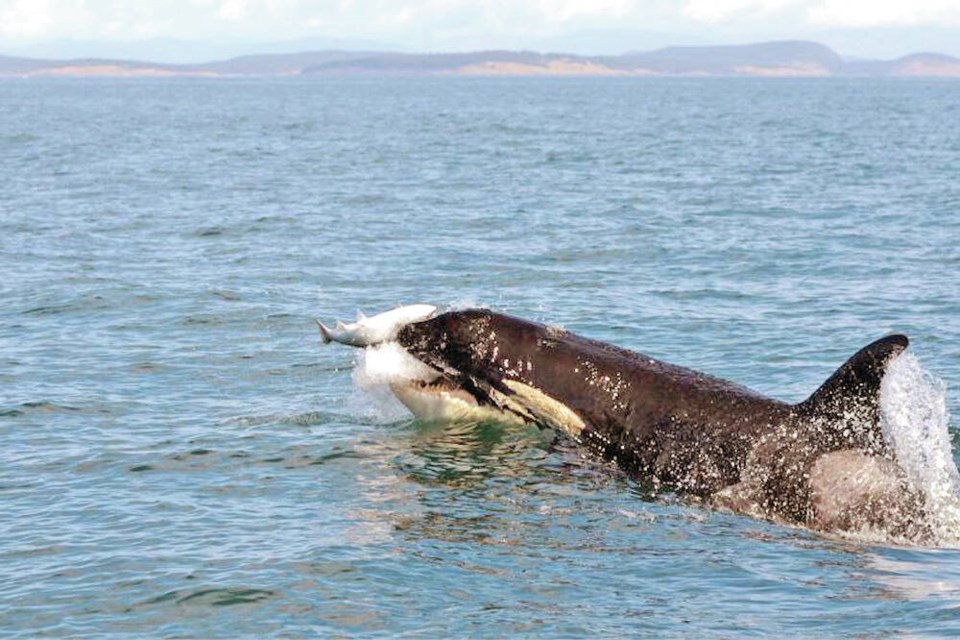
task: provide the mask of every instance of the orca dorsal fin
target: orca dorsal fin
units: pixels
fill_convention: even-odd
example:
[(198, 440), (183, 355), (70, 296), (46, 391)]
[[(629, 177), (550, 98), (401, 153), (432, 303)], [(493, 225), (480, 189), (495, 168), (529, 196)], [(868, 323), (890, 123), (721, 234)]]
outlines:
[(836, 440), (838, 446), (857, 446), (879, 454), (886, 452), (880, 427), (880, 386), (888, 364), (909, 346), (908, 338), (900, 334), (894, 334), (880, 339), (864, 347), (849, 359), (806, 400), (797, 406), (798, 412), (805, 417), (813, 419), (819, 424), (836, 432), (831, 439)]

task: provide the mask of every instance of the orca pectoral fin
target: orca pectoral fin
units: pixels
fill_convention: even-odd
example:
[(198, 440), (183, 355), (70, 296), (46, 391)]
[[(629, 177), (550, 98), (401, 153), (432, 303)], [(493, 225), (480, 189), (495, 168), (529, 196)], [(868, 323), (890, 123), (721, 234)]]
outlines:
[(805, 417), (822, 420), (825, 424), (831, 424), (841, 432), (850, 431), (843, 435), (850, 443), (881, 454), (883, 447), (883, 440), (879, 424), (879, 405), (880, 387), (889, 363), (907, 348), (909, 342), (907, 336), (895, 334), (880, 339), (861, 349), (845, 363), (805, 401), (797, 405), (798, 412)]

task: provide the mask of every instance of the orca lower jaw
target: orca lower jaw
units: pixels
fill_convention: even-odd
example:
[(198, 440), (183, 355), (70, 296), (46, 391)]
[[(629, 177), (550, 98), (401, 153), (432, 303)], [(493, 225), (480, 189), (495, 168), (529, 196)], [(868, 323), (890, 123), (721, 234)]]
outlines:
[(514, 412), (499, 407), (474, 394), (448, 377), (440, 376), (431, 381), (411, 380), (391, 383), (390, 388), (394, 395), (420, 420), (430, 422), (456, 421), (461, 422), (486, 422), (490, 421), (511, 424), (525, 424), (528, 420)]
[(451, 370), (430, 380), (411, 380), (390, 384), (391, 392), (418, 418), (425, 421), (449, 421), (498, 422), (511, 425), (532, 424), (562, 432), (578, 440), (586, 427), (582, 418), (568, 406), (529, 383), (514, 379), (502, 378), (493, 383), (481, 377), (467, 376)]

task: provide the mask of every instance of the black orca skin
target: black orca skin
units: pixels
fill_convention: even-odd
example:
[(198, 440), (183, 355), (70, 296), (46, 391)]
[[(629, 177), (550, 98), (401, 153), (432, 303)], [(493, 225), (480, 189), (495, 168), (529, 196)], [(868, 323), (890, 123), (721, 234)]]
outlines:
[[(546, 411), (530, 398), (545, 396), (572, 411), (576, 425), (564, 429), (582, 444), (617, 464), (641, 483), (700, 498), (722, 508), (819, 529), (870, 525), (911, 536), (923, 506), (917, 493), (909, 488), (885, 443), (880, 428), (879, 389), (887, 364), (909, 345), (905, 335), (889, 335), (860, 350), (804, 402), (792, 404), (772, 399), (733, 383), (555, 328), (479, 308), (450, 312), (403, 326), (395, 338), (410, 354), (443, 374), (445, 383), (465, 389), (481, 404), (514, 413), (528, 421), (556, 428), (556, 412)], [(842, 473), (873, 474), (881, 483), (851, 485), (849, 499), (838, 498), (833, 484)]]

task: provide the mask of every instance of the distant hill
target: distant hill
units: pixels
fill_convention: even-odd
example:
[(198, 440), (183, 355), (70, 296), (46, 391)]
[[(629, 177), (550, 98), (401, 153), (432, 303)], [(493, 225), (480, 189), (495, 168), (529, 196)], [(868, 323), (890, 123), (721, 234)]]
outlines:
[(364, 58), (374, 55), (369, 52), (355, 51), (318, 51), (314, 52), (250, 55), (237, 57), (222, 61), (193, 65), (198, 70), (207, 71), (222, 75), (270, 76), (291, 75), (298, 75), (306, 68), (324, 64), (343, 62)]
[(24, 75), (28, 75), (34, 72), (45, 68), (52, 63), (52, 61), (8, 56), (0, 56), (0, 75), (11, 76)]
[(950, 77), (960, 77), (960, 59), (939, 53), (919, 53), (897, 59), (892, 63), (888, 73), (895, 76), (927, 76)]
[(418, 75), (603, 75), (617, 73), (616, 69), (602, 62), (602, 58), (559, 54), (545, 54), (527, 51), (482, 51), (469, 53), (403, 54), (388, 53), (347, 60), (333, 61), (307, 67), (302, 70), (302, 75), (391, 74)]
[(199, 76), (208, 77), (227, 76), (275, 76), (298, 75), (305, 68), (320, 64), (370, 57), (370, 52), (320, 51), (285, 54), (266, 54), (242, 56), (221, 61), (197, 64), (168, 64), (123, 60), (97, 59), (47, 60), (0, 56), (0, 76)]
[(332, 60), (302, 68), (302, 75), (390, 74), (395, 75), (621, 75), (668, 76), (906, 76), (960, 76), (960, 59), (941, 54), (917, 54), (892, 61), (848, 61), (823, 44), (801, 41), (781, 41), (743, 45), (671, 47), (645, 52), (629, 53), (617, 56), (578, 56), (566, 54), (545, 54), (523, 51), (485, 51), (468, 53), (414, 54), (383, 53), (349, 59)]
[(890, 61), (846, 59), (822, 44), (803, 41), (778, 41), (743, 45), (669, 47), (647, 52), (633, 52), (617, 56), (589, 56), (555, 53), (547, 54), (529, 51), (482, 51), (466, 53), (433, 53), (419, 54), (361, 51), (316, 51), (297, 53), (257, 54), (198, 64), (164, 64), (140, 61), (99, 59), (49, 60), (0, 56), (0, 77), (71, 76), (157, 77), (172, 76), (225, 77), (250, 76), (439, 75), (670, 76), (891, 77), (900, 76), (933, 77), (960, 77), (960, 59), (939, 53), (918, 53)]
[(620, 56), (614, 63), (625, 69), (645, 69), (659, 74), (678, 75), (833, 75), (843, 73), (843, 58), (826, 46), (814, 42), (792, 41), (781, 41), (745, 45), (719, 46), (671, 47), (654, 51)]
[(213, 75), (208, 72), (191, 72), (189, 68), (180, 66), (145, 62), (86, 58), (67, 60), (48, 60), (0, 56), (0, 76), (13, 77), (64, 76), (163, 76), (186, 75)]

